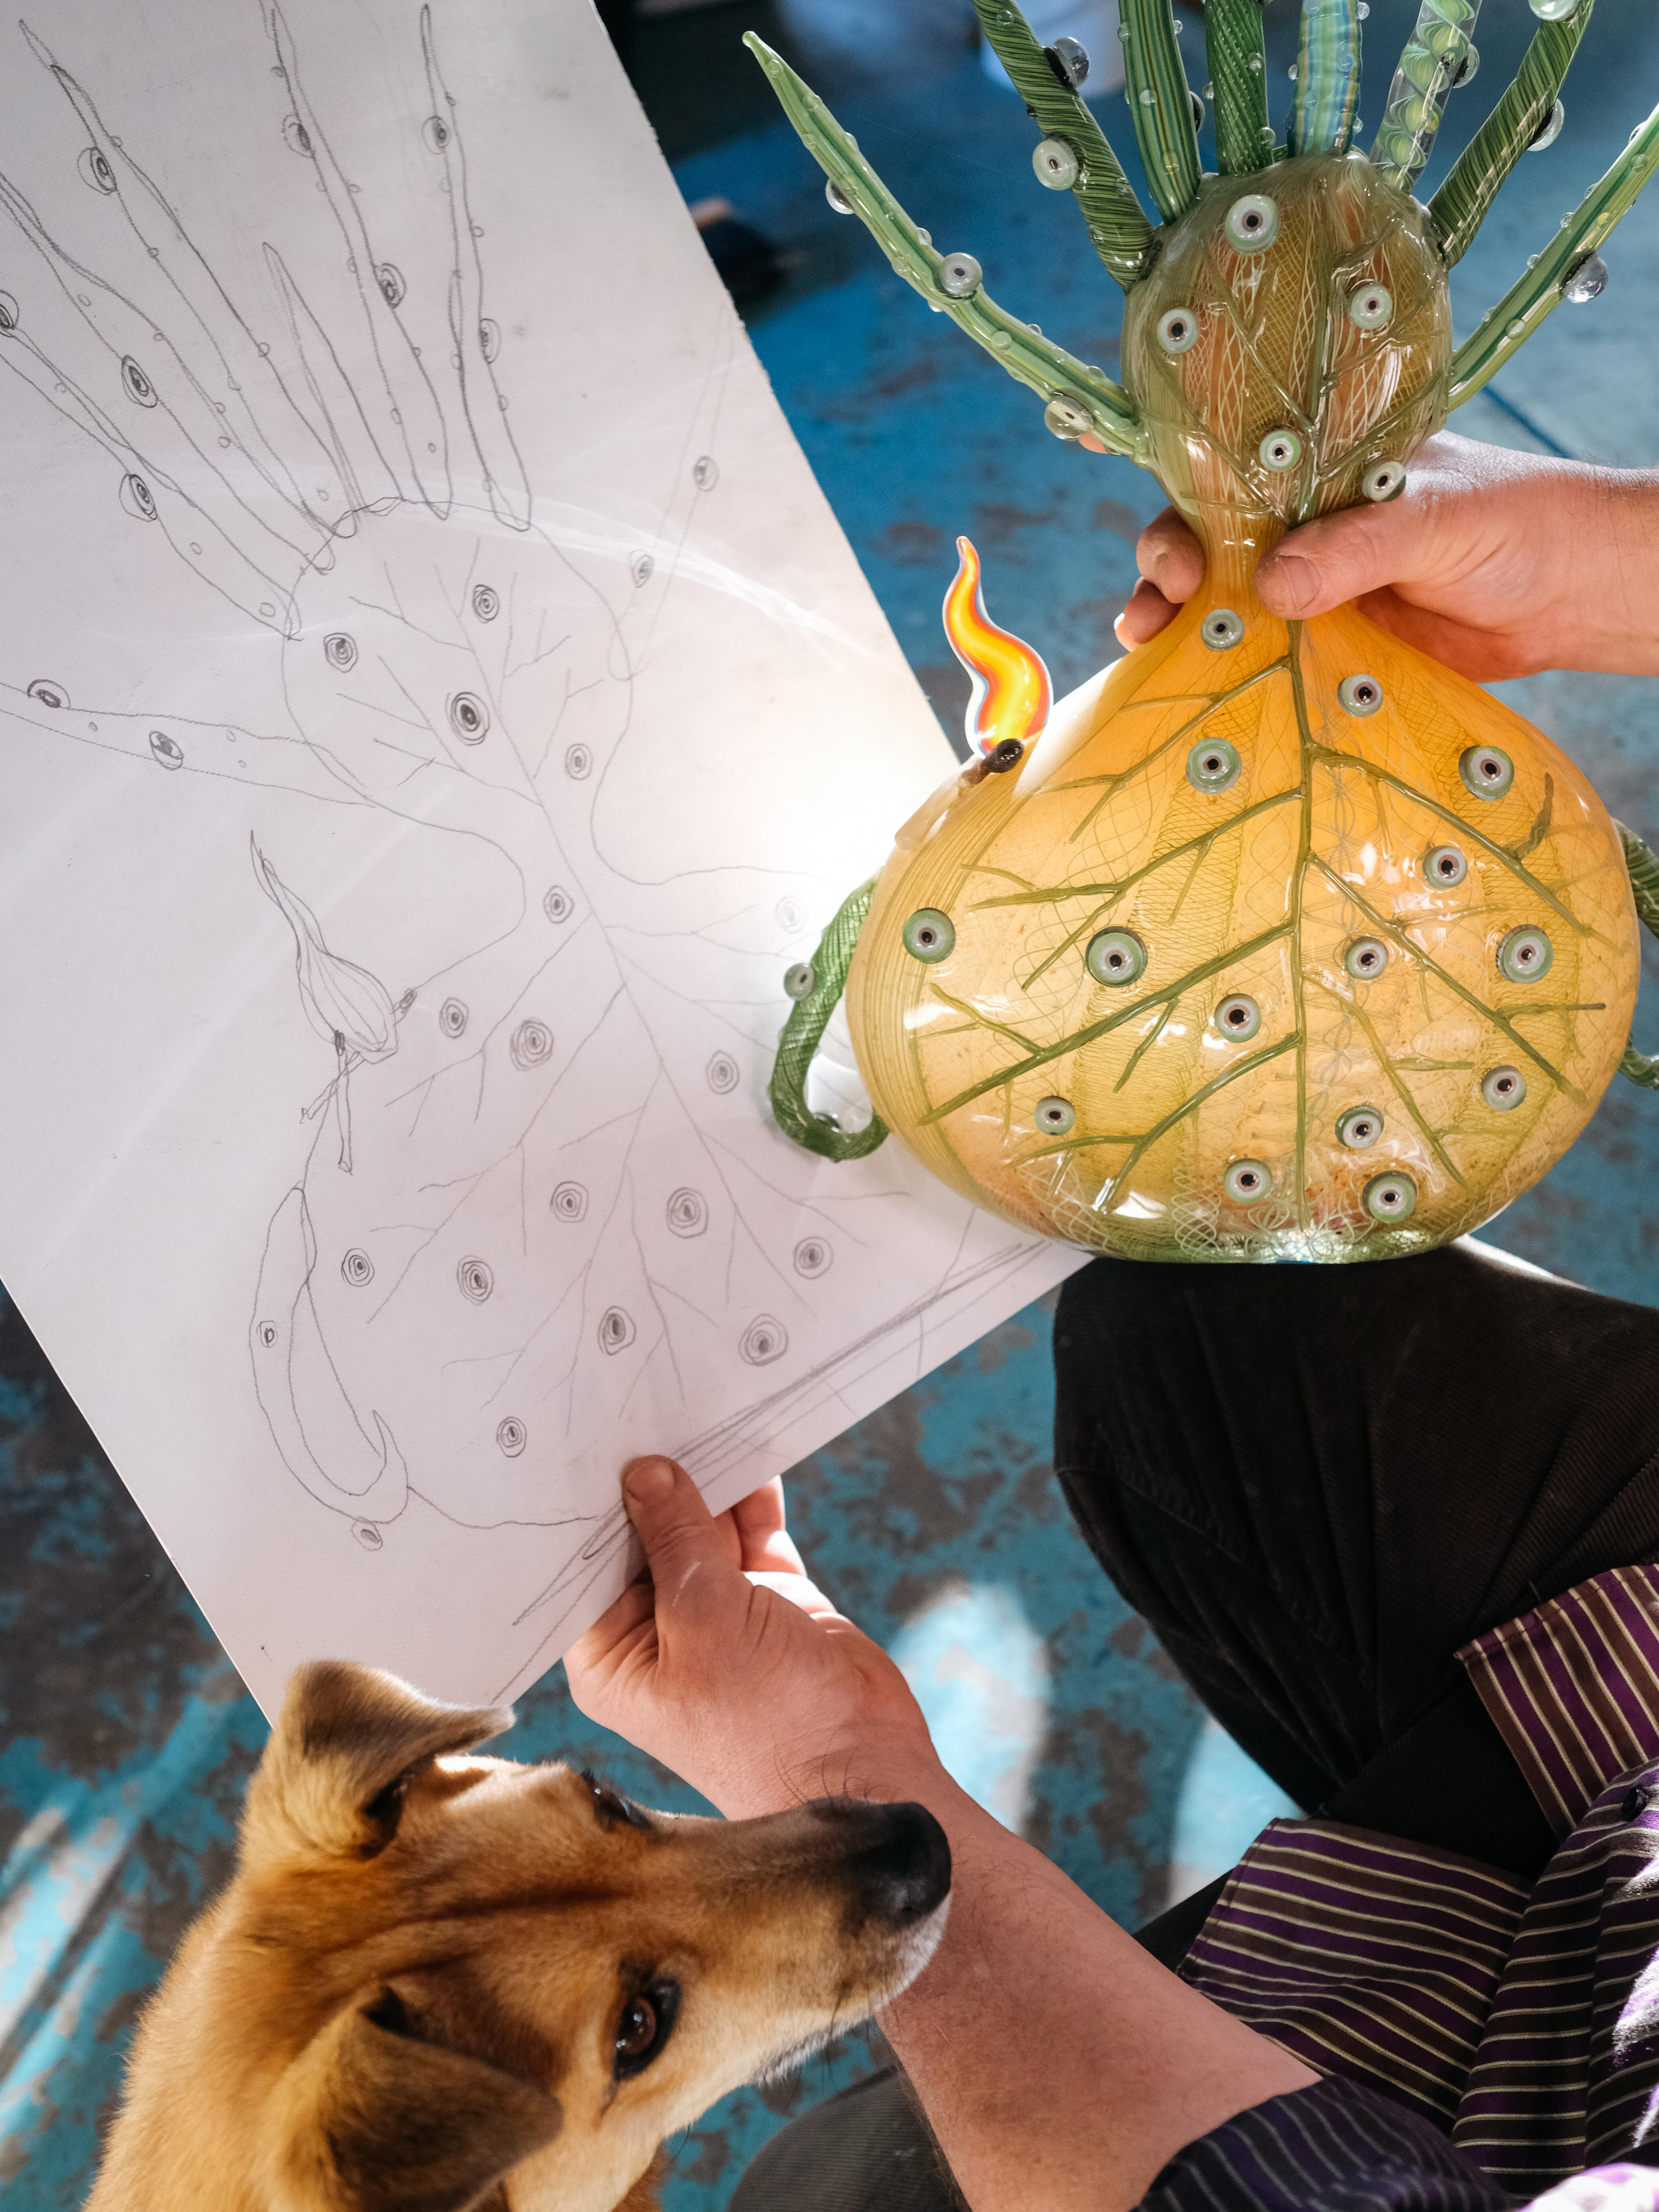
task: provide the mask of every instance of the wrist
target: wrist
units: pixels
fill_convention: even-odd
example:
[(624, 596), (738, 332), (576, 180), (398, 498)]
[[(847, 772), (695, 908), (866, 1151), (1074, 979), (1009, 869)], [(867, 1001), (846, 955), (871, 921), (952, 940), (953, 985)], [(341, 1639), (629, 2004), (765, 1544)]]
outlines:
[(706, 1792), (728, 1818), (751, 1818), (787, 1809), (811, 1799), (845, 1796), (881, 1802), (918, 1802), (938, 1814), (941, 1803), (960, 1793), (942, 1764), (924, 1725), (843, 1729), (795, 1742), (775, 1737), (740, 1765), (724, 1760), (723, 1772), (706, 1786)]

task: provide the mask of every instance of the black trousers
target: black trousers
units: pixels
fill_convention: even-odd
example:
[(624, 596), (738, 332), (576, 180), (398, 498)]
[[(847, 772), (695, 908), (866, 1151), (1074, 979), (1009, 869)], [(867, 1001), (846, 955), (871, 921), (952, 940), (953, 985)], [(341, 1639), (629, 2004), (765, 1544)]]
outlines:
[[(1097, 1260), (1064, 1285), (1055, 1321), (1057, 1473), (1083, 1535), (1119, 1590), (1146, 1620), (1210, 1711), (1305, 1810), (1436, 1845), (1534, 1877), (1552, 1854), (1552, 1833), (1454, 1654), (1468, 1639), (1607, 1567), (1659, 1559), (1659, 1311), (1602, 1298), (1464, 1243), (1410, 1261), (1342, 1267), (1212, 1268)], [(831, 2100), (779, 2132), (739, 2184), (733, 2212), (941, 2212), (958, 2201), (900, 2078), (893, 2073)], [(1220, 1883), (1141, 1930), (1141, 1941), (1169, 1965), (1180, 1963)]]

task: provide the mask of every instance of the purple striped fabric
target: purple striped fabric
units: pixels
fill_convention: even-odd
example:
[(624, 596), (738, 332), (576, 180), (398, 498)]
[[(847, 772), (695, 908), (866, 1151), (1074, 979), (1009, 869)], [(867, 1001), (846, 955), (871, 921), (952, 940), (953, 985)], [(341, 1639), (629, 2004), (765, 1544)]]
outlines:
[[(1159, 2212), (1282, 2212), (1339, 2204), (1355, 2212), (1439, 2212), (1439, 2207), (1537, 2205), (1537, 2212), (1659, 2212), (1659, 2176), (1619, 2160), (1659, 2157), (1659, 1567), (1607, 1572), (1477, 1639), (1459, 1655), (1563, 1843), (1537, 1886), (1430, 1849), (1318, 1820), (1274, 1822), (1252, 1846), (1213, 1908), (1180, 1971), (1197, 1987), (1328, 2077), (1314, 2090), (1255, 2108), (1180, 2154), (1145, 2200)], [(1424, 2129), (1443, 2150), (1449, 2136), (1467, 2168), (1424, 2156)]]
[(1451, 2126), (1479, 2033), (1527, 1902), (1527, 1886), (1510, 1876), (1427, 1848), (1316, 1820), (1274, 1821), (1252, 1847), (1210, 1913), (1180, 1971), (1204, 1993), (1314, 2067), (1388, 2090), (1425, 2116)]
[(1474, 1640), (1457, 1654), (1558, 1836), (1567, 1835), (1609, 1778), (1659, 1757), (1659, 1567), (1638, 1566), (1607, 1571)]

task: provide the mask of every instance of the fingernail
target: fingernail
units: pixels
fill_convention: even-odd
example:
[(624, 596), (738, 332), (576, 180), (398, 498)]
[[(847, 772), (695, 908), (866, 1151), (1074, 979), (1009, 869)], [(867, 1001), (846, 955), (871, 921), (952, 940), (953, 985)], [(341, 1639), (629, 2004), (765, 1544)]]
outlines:
[(627, 1471), (625, 1478), (625, 1486), (631, 1497), (639, 1503), (660, 1502), (674, 1488), (676, 1478), (674, 1466), (668, 1459), (658, 1456), (635, 1462)]
[(1314, 564), (1302, 556), (1279, 552), (1264, 557), (1259, 574), (1259, 586), (1264, 599), (1275, 611), (1292, 615), (1312, 602), (1320, 593), (1320, 574)]

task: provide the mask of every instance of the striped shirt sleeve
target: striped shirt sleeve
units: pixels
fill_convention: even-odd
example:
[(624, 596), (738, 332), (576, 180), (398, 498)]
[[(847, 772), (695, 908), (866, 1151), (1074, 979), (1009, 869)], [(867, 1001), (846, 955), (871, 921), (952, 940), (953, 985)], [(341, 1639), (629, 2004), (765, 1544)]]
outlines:
[(1327, 2081), (1253, 2106), (1182, 2149), (1159, 2173), (1143, 2200), (1138, 2212), (1512, 2212), (1522, 2202), (1455, 2148), (1438, 2128), (1385, 2097), (1347, 2081)]

